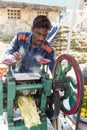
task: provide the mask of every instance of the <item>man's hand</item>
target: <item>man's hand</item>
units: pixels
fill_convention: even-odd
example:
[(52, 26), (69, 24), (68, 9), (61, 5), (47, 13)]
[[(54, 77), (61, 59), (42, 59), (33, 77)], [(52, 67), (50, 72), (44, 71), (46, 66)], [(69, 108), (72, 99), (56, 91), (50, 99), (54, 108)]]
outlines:
[(19, 52), (15, 52), (14, 54), (13, 52), (13, 58), (17, 60), (18, 61), (22, 60), (22, 54), (21, 56)]
[(20, 61), (22, 60), (22, 54), (21, 56), (19, 52), (15, 52), (15, 53), (5, 56), (6, 57), (2, 60), (2, 64), (3, 63), (7, 65), (11, 65), (15, 64)]

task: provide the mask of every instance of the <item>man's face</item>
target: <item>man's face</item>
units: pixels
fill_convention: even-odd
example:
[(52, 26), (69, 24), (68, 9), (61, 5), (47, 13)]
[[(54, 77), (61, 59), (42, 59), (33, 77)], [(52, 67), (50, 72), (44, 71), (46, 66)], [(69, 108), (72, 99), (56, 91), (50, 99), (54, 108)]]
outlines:
[(47, 38), (49, 31), (48, 29), (44, 28), (33, 28), (32, 31), (33, 32), (32, 43), (35, 45), (39, 45)]

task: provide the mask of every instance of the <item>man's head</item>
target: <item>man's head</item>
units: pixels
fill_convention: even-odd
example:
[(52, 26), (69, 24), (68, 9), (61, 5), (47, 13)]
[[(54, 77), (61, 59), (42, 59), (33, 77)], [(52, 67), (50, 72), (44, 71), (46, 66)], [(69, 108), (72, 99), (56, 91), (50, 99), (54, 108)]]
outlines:
[(50, 29), (51, 27), (51, 23), (47, 16), (41, 15), (37, 16), (33, 21), (32, 32), (33, 32), (32, 43), (34, 45), (38, 45), (42, 43), (47, 37)]
[(50, 30), (51, 26), (51, 23), (47, 16), (41, 15), (37, 16), (33, 21), (33, 28), (45, 28), (49, 30)]

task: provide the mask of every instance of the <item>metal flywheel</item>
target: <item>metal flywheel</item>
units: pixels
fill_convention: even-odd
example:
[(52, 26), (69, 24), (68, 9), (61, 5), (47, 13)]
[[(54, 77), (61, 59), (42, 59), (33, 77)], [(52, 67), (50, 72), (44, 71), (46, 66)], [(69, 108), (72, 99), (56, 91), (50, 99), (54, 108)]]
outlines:
[(67, 54), (62, 54), (62, 55), (58, 57), (55, 63), (52, 74), (53, 74), (53, 92), (55, 93), (57, 91), (59, 92), (60, 98), (60, 108), (63, 112), (65, 114), (69, 114), (67, 115), (73, 114), (77, 111), (80, 104), (82, 102), (84, 89), (83, 79), (80, 67), (79, 66), (75, 59), (71, 56)]

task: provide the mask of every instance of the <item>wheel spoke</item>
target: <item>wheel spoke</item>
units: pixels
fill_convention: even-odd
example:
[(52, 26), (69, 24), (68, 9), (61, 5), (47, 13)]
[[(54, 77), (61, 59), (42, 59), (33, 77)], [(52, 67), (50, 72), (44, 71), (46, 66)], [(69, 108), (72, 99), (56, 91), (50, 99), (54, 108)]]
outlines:
[(62, 75), (62, 66), (60, 61), (56, 67), (56, 70), (54, 76), (56, 78), (63, 76)]

